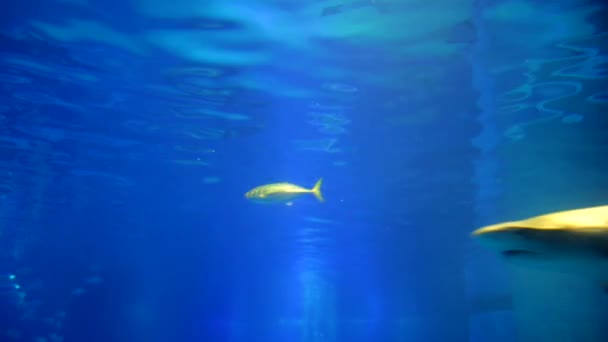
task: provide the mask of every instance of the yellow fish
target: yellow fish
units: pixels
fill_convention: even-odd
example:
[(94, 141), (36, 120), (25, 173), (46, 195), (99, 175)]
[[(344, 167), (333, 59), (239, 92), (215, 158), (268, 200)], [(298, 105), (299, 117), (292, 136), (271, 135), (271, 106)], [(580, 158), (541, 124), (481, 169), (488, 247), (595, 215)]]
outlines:
[(324, 201), (320, 188), (322, 183), (322, 177), (316, 183), (312, 189), (307, 189), (294, 184), (282, 182), (283, 183), (277, 183), (262, 185), (254, 188), (245, 194), (246, 198), (255, 202), (262, 203), (285, 203), (289, 205), (293, 199), (302, 195), (310, 193), (314, 195), (320, 202)]
[(480, 228), (472, 233), (481, 243), (499, 252), (511, 262), (530, 267), (539, 268), (565, 273), (576, 274), (598, 280), (608, 292), (608, 206), (592, 207), (551, 213), (530, 218), (524, 220), (501, 223)]

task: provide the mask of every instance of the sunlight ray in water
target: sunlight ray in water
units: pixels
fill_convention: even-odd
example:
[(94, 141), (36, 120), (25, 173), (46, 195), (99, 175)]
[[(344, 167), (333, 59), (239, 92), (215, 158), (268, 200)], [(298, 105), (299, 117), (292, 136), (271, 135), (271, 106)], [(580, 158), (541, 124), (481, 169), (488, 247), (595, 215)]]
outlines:
[(300, 252), (298, 266), (299, 282), (301, 289), (301, 313), (298, 320), (300, 331), (300, 339), (307, 341), (335, 341), (337, 319), (335, 309), (335, 295), (332, 282), (330, 278), (331, 268), (329, 261), (327, 234), (322, 229), (308, 228), (304, 227), (298, 230), (298, 240)]

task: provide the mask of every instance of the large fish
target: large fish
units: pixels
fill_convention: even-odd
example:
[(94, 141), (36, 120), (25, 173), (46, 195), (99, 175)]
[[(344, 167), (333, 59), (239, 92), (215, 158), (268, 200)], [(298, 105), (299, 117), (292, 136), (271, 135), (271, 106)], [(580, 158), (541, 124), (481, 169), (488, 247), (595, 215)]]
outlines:
[(502, 223), (483, 227), (474, 231), (472, 235), (485, 245), (501, 253), (507, 260), (520, 265), (528, 267), (581, 276), (597, 281), (604, 289), (608, 291), (608, 206), (594, 207), (551, 213), (522, 220)]
[(294, 199), (305, 194), (313, 194), (320, 202), (324, 201), (321, 190), (322, 179), (319, 179), (312, 189), (307, 189), (297, 185), (289, 183), (278, 183), (268, 184), (256, 187), (246, 193), (245, 196), (249, 200), (260, 203), (280, 203), (291, 204)]

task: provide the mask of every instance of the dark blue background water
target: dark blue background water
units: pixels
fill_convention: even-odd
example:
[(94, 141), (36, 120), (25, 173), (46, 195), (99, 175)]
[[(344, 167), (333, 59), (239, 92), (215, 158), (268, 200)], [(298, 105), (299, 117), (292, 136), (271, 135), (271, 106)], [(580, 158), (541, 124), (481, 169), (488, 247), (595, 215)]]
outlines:
[[(607, 141), (600, 133), (582, 142), (607, 124), (600, 114), (606, 109), (604, 8), (600, 2), (562, 1), (560, 6), (531, 1), (459, 1), (454, 3), (405, 1), (152, 1), (9, 1), (0, 5), (0, 260), (0, 341), (512, 341), (517, 336), (505, 267), (492, 253), (483, 254), (470, 240), (469, 233), (480, 225), (572, 206), (597, 204), (606, 199), (593, 190), (605, 183), (603, 158)], [(246, 201), (244, 193), (256, 186), (285, 180), (309, 188), (322, 176), (325, 204), (308, 195), (291, 205), (264, 206)], [(547, 166), (569, 164), (588, 170), (589, 183), (576, 199), (535, 195), (533, 181), (516, 178), (534, 170), (570, 190), (574, 186)], [(582, 155), (570, 151), (580, 143), (586, 145), (588, 160), (560, 156)]]

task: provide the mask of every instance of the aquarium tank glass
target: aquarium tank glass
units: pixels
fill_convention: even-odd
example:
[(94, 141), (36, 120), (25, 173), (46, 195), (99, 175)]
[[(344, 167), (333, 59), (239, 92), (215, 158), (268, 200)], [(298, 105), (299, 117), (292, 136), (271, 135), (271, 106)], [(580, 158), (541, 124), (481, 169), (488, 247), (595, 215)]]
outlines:
[(0, 2), (0, 342), (599, 342), (608, 342), (608, 3), (597, 0), (4, 0)]

